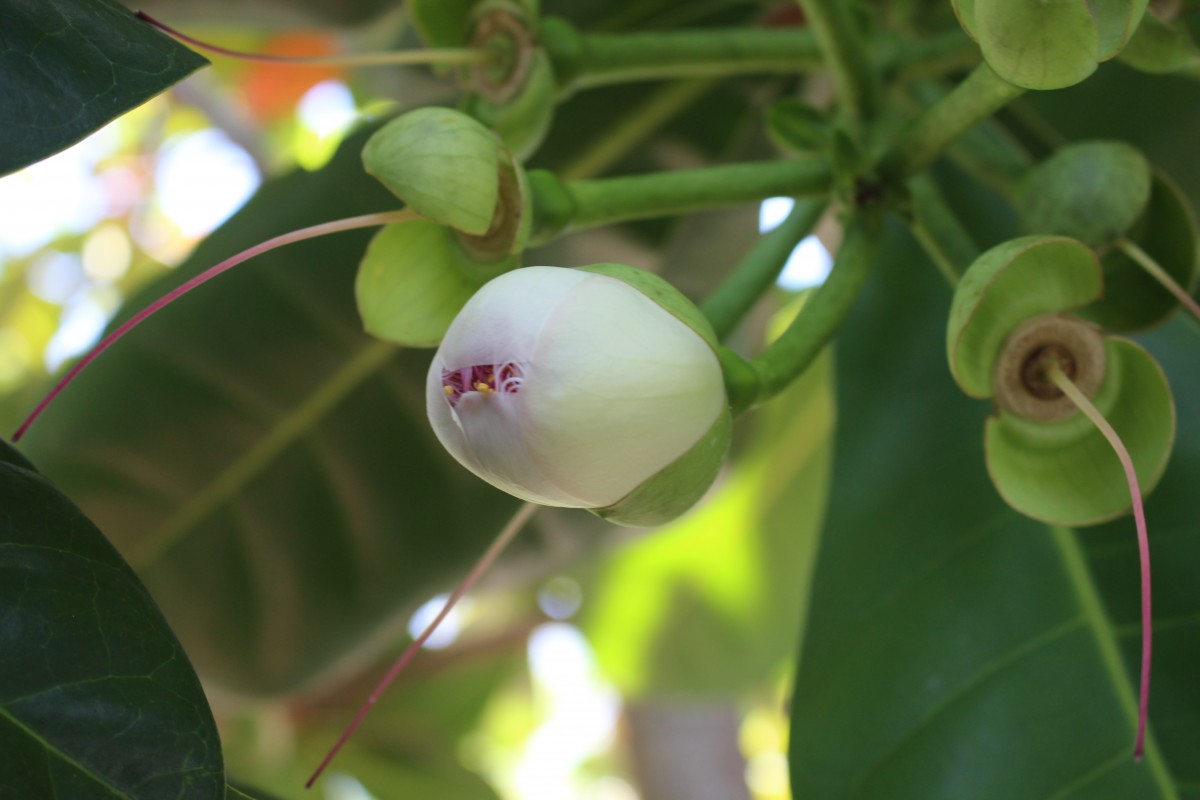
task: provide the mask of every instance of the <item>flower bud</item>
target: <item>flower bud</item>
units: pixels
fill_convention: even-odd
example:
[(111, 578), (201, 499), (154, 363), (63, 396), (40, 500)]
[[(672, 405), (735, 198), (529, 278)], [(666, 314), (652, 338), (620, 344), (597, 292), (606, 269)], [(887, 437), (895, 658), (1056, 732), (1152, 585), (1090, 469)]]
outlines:
[(488, 482), (520, 498), (545, 505), (584, 508), (622, 524), (649, 525), (667, 521), (690, 507), (713, 481), (727, 446), (731, 419), (714, 334), (695, 308), (668, 284), (649, 274), (616, 265), (598, 265), (578, 270), (535, 266), (508, 272), (487, 283), (468, 302), (451, 325), (434, 358), (427, 379), (428, 414), (437, 437), (459, 462)]

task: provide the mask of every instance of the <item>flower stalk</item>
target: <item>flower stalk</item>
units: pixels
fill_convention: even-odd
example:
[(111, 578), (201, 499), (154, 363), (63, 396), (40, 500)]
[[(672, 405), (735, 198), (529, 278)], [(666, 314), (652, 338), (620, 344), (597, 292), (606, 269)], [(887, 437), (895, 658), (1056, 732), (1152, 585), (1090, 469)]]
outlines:
[(626, 221), (684, 214), (758, 201), (775, 196), (808, 197), (825, 195), (831, 187), (832, 175), (828, 163), (820, 158), (799, 158), (786, 161), (751, 162), (649, 174), (567, 182), (566, 187), (573, 199), (575, 207), (570, 220), (571, 228), (578, 229)]
[(780, 225), (764, 234), (728, 277), (698, 306), (721, 340), (727, 336), (774, 282), (794, 249), (813, 229), (827, 205), (819, 200), (803, 200), (797, 202), (790, 213)]
[(769, 346), (750, 362), (758, 374), (760, 382), (759, 403), (767, 400), (786, 389), (812, 363), (839, 328), (864, 286), (872, 268), (882, 235), (882, 218), (869, 211), (855, 215), (846, 227), (844, 239), (829, 277), (811, 296), (790, 326)]

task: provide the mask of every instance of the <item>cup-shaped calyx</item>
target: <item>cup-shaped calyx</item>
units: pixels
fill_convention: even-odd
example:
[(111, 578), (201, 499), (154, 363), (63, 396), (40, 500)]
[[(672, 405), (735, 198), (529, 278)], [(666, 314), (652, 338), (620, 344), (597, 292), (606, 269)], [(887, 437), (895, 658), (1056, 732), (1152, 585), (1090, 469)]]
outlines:
[(1197, 281), (1197, 233), (1189, 206), (1179, 189), (1164, 175), (1155, 170), (1135, 147), (1116, 141), (1094, 141), (1068, 145), (1034, 169), (1022, 181), (1018, 194), (1018, 206), (1025, 229), (1032, 233), (1058, 234), (1073, 237), (1093, 248), (1102, 259), (1105, 295), (1077, 313), (1109, 330), (1124, 331), (1144, 328), (1160, 323), (1180, 306), (1177, 298), (1128, 254), (1130, 242), (1149, 256), (1180, 286), (1189, 291)]
[(692, 506), (714, 480), (728, 445), (732, 422), (714, 334), (697, 309), (670, 285), (652, 275), (622, 265), (603, 264), (577, 269), (532, 267), (510, 271), (483, 286), (454, 320), (432, 362), (427, 381), (428, 414), (437, 437), (457, 460), (481, 478), (522, 499), (550, 506), (584, 508), (620, 524), (651, 525), (667, 522)]
[(449, 108), (427, 107), (404, 113), (383, 126), (371, 136), (363, 150), (364, 168), (424, 219), (457, 229), (462, 245), (479, 260), (496, 260), (521, 251), (527, 241), (530, 223), (529, 200), (524, 171), (495, 135), (475, 119)]
[(1063, 88), (1082, 81), (1094, 72), (1100, 62), (1116, 56), (1134, 33), (1145, 12), (1148, 0), (1051, 0), (954, 0), (955, 11), (964, 30), (979, 43), (984, 59), (999, 76), (1018, 86), (1039, 90)]
[(487, 59), (463, 70), (462, 79), (470, 93), (464, 100), (463, 109), (497, 131), (508, 147), (522, 160), (528, 157), (542, 141), (550, 123), (557, 98), (557, 83), (551, 62), (538, 40), (538, 3), (534, 0), (409, 0), (408, 9), (423, 39), (432, 47), (474, 47), (487, 55)]
[(1051, 523), (1077, 526), (1098, 523), (1129, 511), (1130, 497), (1122, 467), (1109, 442), (1048, 376), (1052, 364), (1076, 384), (1118, 433), (1130, 453), (1143, 491), (1149, 493), (1163, 474), (1174, 440), (1175, 414), (1169, 387), (1159, 365), (1140, 347), (1124, 339), (1104, 336), (1096, 325), (1066, 312), (1088, 305), (1103, 292), (1102, 270), (1092, 251), (1082, 243), (1063, 237), (1033, 236), (1006, 242), (985, 253), (964, 273), (951, 308), (947, 339), (950, 368), (958, 385), (971, 397), (993, 397), (997, 412), (986, 424), (985, 443), (988, 472), (1002, 497), (1022, 514)]

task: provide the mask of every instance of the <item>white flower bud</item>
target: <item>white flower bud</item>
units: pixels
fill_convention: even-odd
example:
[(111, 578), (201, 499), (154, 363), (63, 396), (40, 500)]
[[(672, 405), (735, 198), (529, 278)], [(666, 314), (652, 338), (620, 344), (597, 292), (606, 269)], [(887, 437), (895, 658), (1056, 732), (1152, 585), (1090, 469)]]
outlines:
[[(693, 503), (712, 480), (727, 444), (729, 411), (721, 368), (712, 342), (661, 304), (671, 289), (659, 281), (651, 290), (659, 302), (623, 280), (594, 272), (551, 267), (531, 267), (504, 273), (481, 288), (455, 318), (434, 358), (427, 379), (428, 416), (440, 441), (459, 462), (488, 482), (520, 498), (545, 505), (603, 510), (613, 507), (641, 488), (639, 499), (653, 494), (655, 509), (613, 512), (616, 521), (650, 524), (677, 514)], [(647, 482), (671, 472), (671, 479), (660, 491), (646, 490)], [(687, 495), (686, 506), (668, 500), (664, 505), (663, 492)]]

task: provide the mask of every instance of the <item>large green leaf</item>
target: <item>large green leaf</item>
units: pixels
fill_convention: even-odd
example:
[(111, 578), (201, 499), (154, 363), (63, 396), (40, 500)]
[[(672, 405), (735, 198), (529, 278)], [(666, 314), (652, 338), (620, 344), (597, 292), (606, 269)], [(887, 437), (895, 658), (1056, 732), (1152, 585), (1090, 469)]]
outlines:
[(195, 672), (147, 591), (100, 532), (76, 507), (9, 445), (0, 440), (0, 714), (0, 796), (16, 798), (217, 798), (224, 795), (224, 771), (216, 728)]
[[(259, 695), (289, 691), (313, 682), (360, 646), (376, 647), (401, 630), (405, 614), (461, 574), (516, 505), (451, 461), (430, 432), (423, 403), (428, 353), (400, 352), (363, 334), (352, 297), (355, 271), (372, 230), (319, 238), (257, 257), (153, 318), (91, 366), (32, 430), (26, 442), (44, 468), (105, 529), (146, 581), (206, 680), (226, 691)], [(362, 171), (359, 155), (365, 135), (357, 135), (319, 173), (296, 173), (266, 184), (241, 212), (204, 243), (168, 283), (174, 284), (234, 252), (285, 230), (396, 206), (394, 198)], [(128, 304), (134, 310), (166, 289), (161, 284)]]
[(0, 36), (0, 176), (48, 156), (76, 142), (118, 116), (149, 99), (209, 62), (135, 17), (113, 0), (17, 0), (4, 4)]
[[(793, 790), (798, 798), (946, 798), (1179, 798), (1195, 772), (1196, 733), (1194, 676), (1200, 666), (1194, 635), (1172, 644), (1168, 627), (1161, 642), (1168, 655), (1158, 661), (1146, 763), (1133, 762), (1137, 624), (1113, 625), (1112, 618), (1133, 621), (1138, 613), (1132, 521), (1114, 528), (1110, 545), (1120, 544), (1120, 558), (1105, 562), (1114, 576), (1088, 570), (1108, 549), (1087, 549), (1096, 532), (1052, 529), (1025, 519), (1001, 503), (985, 472), (981, 437), (987, 408), (957, 391), (938, 355), (950, 296), (910, 240), (893, 234), (875, 280), (861, 300), (838, 341), (838, 423), (833, 495), (815, 571), (810, 614), (795, 686), (790, 747)], [(1158, 548), (1158, 596), (1174, 598), (1181, 633), (1195, 621), (1194, 579)], [(1194, 575), (1194, 549), (1178, 539)], [(1152, 521), (1158, 542), (1165, 532)]]

